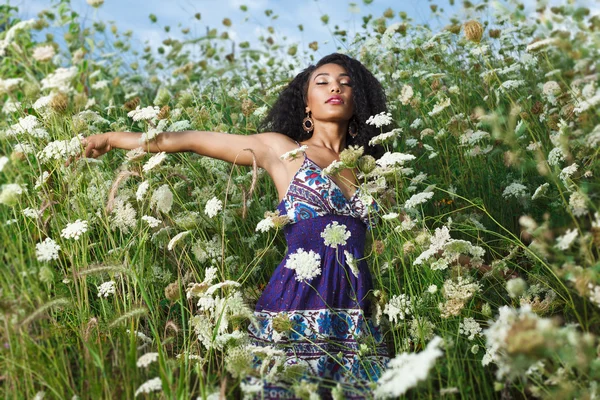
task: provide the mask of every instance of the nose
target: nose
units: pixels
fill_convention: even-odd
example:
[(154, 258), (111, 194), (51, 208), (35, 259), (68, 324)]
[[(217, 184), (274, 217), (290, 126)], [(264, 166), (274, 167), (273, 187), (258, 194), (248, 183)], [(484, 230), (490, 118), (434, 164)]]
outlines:
[(340, 92), (340, 88), (338, 84), (336, 83), (335, 82), (331, 88), (331, 92), (334, 92), (338, 93)]

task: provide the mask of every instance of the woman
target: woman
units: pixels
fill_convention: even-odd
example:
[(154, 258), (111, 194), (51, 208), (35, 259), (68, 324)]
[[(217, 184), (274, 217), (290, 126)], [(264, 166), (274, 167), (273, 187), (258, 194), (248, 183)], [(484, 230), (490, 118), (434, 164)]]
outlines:
[[(301, 376), (309, 380), (318, 378), (320, 393), (326, 397), (333, 387), (345, 398), (364, 398), (369, 390), (368, 383), (377, 380), (389, 359), (379, 328), (373, 325), (370, 314), (372, 280), (364, 256), (365, 235), (372, 217), (371, 212), (378, 207), (369, 196), (357, 189), (356, 171), (346, 167), (334, 176), (323, 174), (323, 169), (339, 159), (340, 153), (350, 145), (363, 146), (366, 154), (378, 156), (382, 150), (368, 145), (369, 140), (380, 132), (365, 122), (369, 117), (386, 111), (385, 96), (380, 83), (360, 62), (342, 54), (331, 54), (298, 74), (282, 92), (262, 125), (268, 132), (247, 136), (213, 132), (188, 131), (160, 134), (146, 146), (149, 152), (174, 152), (189, 151), (242, 165), (253, 165), (253, 153), (259, 166), (266, 170), (274, 182), (279, 195), (278, 211), (291, 219), (284, 231), (288, 246), (288, 253), (271, 278), (256, 306), (255, 315), (259, 323), (248, 328), (251, 341), (259, 346), (273, 345), (286, 353), (285, 366), (298, 365), (288, 369), (302, 372)], [(113, 148), (130, 149), (139, 147), (140, 133), (109, 132), (84, 139), (85, 156), (98, 157)], [(262, 386), (262, 398), (289, 398), (295, 395), (286, 382), (248, 381)], [(280, 157), (291, 152), (297, 148), (298, 157)]]

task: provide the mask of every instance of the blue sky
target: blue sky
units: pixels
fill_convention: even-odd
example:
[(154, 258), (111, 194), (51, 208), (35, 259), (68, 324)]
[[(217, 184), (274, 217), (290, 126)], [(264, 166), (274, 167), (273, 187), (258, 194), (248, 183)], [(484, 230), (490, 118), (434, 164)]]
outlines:
[[(228, 31), (231, 38), (238, 43), (244, 41), (255, 42), (260, 35), (270, 36), (266, 31), (268, 26), (273, 25), (280, 36), (287, 36), (288, 42), (298, 42), (300, 49), (307, 48), (309, 42), (315, 41), (319, 42), (319, 50), (316, 54), (317, 58), (335, 51), (337, 47), (328, 29), (337, 24), (348, 31), (350, 38), (355, 30), (360, 30), (363, 15), (371, 13), (375, 17), (381, 16), (384, 10), (391, 7), (395, 12), (404, 11), (418, 24), (427, 24), (435, 31), (448, 24), (448, 17), (461, 12), (463, 0), (455, 0), (455, 6), (450, 6), (448, 0), (433, 1), (429, 0), (375, 0), (369, 5), (365, 5), (362, 0), (353, 0), (359, 9), (359, 13), (352, 13), (349, 0), (175, 0), (108, 0), (98, 9), (91, 8), (84, 0), (71, 0), (73, 7), (80, 15), (85, 25), (90, 25), (93, 20), (114, 21), (122, 32), (129, 29), (133, 31), (133, 45), (141, 49), (147, 41), (154, 49), (167, 37), (184, 38), (180, 28), (190, 28), (190, 33), (195, 37), (202, 36), (208, 27)], [(7, 0), (11, 5), (19, 6), (21, 18), (32, 18), (44, 8), (51, 8), (58, 1), (44, 0)], [(545, 0), (550, 4), (563, 4), (570, 3), (590, 6), (598, 13), (600, 0)], [(279, 18), (273, 21), (263, 12), (270, 8)], [(533, 11), (536, 1), (532, 0), (523, 0), (529, 11)], [(232, 26), (226, 29), (221, 23), (225, 17), (232, 19)], [(319, 18), (326, 13), (330, 18), (329, 26), (324, 25)], [(430, 8), (430, 4), (437, 4), (444, 12), (433, 13)], [(158, 23), (152, 24), (148, 16), (152, 13), (158, 17)], [(243, 12), (239, 9), (242, 4), (248, 6), (248, 12)], [(163, 29), (165, 25), (171, 26), (171, 33), (166, 33)], [(197, 21), (193, 16), (197, 13), (201, 13), (201, 20)], [(300, 32), (297, 27), (301, 23), (304, 27), (304, 31)], [(476, 4), (481, 2), (472, 0)]]
[[(89, 21), (97, 20), (112, 21), (123, 31), (130, 29), (134, 31), (134, 37), (142, 44), (147, 40), (154, 47), (168, 37), (183, 37), (178, 26), (190, 28), (192, 34), (200, 35), (207, 31), (205, 27), (216, 28), (221, 32), (225, 27), (221, 24), (224, 18), (230, 18), (233, 24), (227, 30), (232, 38), (238, 43), (245, 40), (251, 41), (266, 32), (268, 26), (273, 25), (282, 36), (287, 36), (289, 42), (298, 42), (304, 49), (311, 41), (319, 41), (321, 55), (335, 51), (336, 47), (328, 28), (320, 20), (321, 15), (326, 14), (330, 17), (329, 26), (339, 25), (350, 33), (359, 28), (362, 23), (361, 16), (370, 13), (377, 17), (390, 6), (395, 12), (404, 11), (418, 23), (430, 23), (432, 27), (445, 25), (448, 21), (432, 14), (429, 5), (433, 3), (427, 0), (409, 1), (374, 0), (372, 4), (366, 5), (360, 0), (354, 1), (359, 9), (359, 14), (351, 12), (348, 0), (304, 0), (300, 1), (282, 0), (278, 1), (268, 0), (126, 0), (119, 1), (108, 0), (97, 10), (87, 5), (86, 0), (71, 0), (73, 8)], [(22, 18), (31, 18), (44, 8), (49, 8), (53, 3), (49, 0), (20, 0), (9, 2), (20, 7)], [(263, 12), (269, 8), (279, 17), (273, 21)], [(158, 17), (158, 22), (154, 25), (147, 16), (152, 13)], [(172, 29), (169, 35), (162, 30), (165, 25), (169, 25)], [(445, 0), (442, 7), (446, 9), (454, 8)], [(239, 9), (242, 4), (248, 6), (248, 12), (243, 12)], [(193, 16), (197, 13), (201, 13), (201, 20), (197, 21)], [(303, 23), (304, 31), (300, 32), (297, 26)]]

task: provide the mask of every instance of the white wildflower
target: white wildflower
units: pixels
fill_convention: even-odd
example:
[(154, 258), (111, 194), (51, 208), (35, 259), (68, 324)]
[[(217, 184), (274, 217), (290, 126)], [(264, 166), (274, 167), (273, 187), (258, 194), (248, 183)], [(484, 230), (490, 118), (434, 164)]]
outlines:
[(1, 172), (9, 161), (9, 158), (5, 156), (1, 156), (0, 159), (0, 172)]
[(36, 244), (36, 256), (38, 261), (42, 262), (56, 260), (58, 259), (58, 254), (60, 247), (54, 240), (50, 238), (46, 238), (43, 242)]
[(410, 209), (415, 207), (426, 202), (428, 200), (432, 198), (434, 194), (434, 192), (423, 192), (412, 195), (404, 204), (404, 208)]
[(428, 293), (433, 294), (437, 292), (438, 288), (435, 284), (433, 284), (429, 286), (427, 290)]
[(459, 323), (459, 334), (463, 334), (468, 336), (468, 340), (474, 340), (475, 336), (481, 333), (482, 329), (479, 323), (474, 319), (470, 317), (462, 319), (464, 320)]
[(91, 88), (95, 90), (100, 90), (108, 87), (109, 81), (107, 80), (100, 80), (91, 85)]
[(428, 116), (433, 116), (438, 114), (446, 108), (450, 106), (451, 102), (449, 98), (446, 98), (442, 100), (437, 102), (434, 106), (432, 110), (433, 111), (428, 112)]
[(387, 151), (382, 157), (376, 160), (376, 164), (382, 167), (382, 168), (386, 168), (396, 166), (402, 166), (406, 160), (407, 161), (412, 160), (416, 158), (413, 154), (407, 154), (396, 152), (392, 153)]
[(566, 156), (565, 152), (559, 147), (555, 147), (549, 152), (547, 161), (549, 165), (554, 166), (565, 160)]
[(546, 96), (555, 96), (559, 95), (561, 91), (560, 86), (556, 81), (550, 80), (552, 81), (545, 82), (542, 89), (542, 93)]
[(83, 233), (87, 232), (88, 228), (88, 221), (84, 220), (77, 219), (74, 223), (68, 223), (66, 227), (61, 231), (61, 237), (68, 239), (73, 239), (78, 240)]
[(23, 215), (29, 218), (33, 218), (34, 219), (38, 218), (43, 214), (42, 211), (28, 207), (22, 210)]
[(265, 116), (268, 110), (268, 108), (266, 105), (262, 105), (264, 106), (259, 107), (254, 110), (253, 115), (261, 119)]
[(48, 143), (44, 149), (38, 153), (37, 157), (43, 162), (46, 162), (52, 160), (62, 160), (79, 155), (81, 151), (81, 141), (83, 137), (81, 134), (71, 139), (55, 141)]
[(48, 89), (55, 89), (62, 92), (70, 92), (72, 89), (71, 82), (77, 74), (77, 67), (73, 66), (69, 68), (58, 68), (52, 73), (48, 75), (43, 79), (41, 80), (42, 86), (41, 90)]
[(160, 108), (157, 106), (150, 106), (140, 109), (140, 106), (138, 105), (135, 110), (130, 111), (127, 115), (135, 121), (146, 120), (150, 120), (156, 118), (160, 112)]
[(351, 235), (350, 231), (346, 229), (346, 225), (342, 224), (338, 224), (335, 220), (333, 223), (328, 224), (320, 235), (324, 240), (324, 244), (331, 247), (336, 247), (340, 245), (346, 245), (346, 241)]
[(212, 218), (217, 215), (220, 210), (222, 210), (222, 201), (218, 199), (215, 197), (213, 197), (206, 203), (204, 213), (210, 218)]
[(161, 222), (162, 221), (151, 216), (145, 215), (140, 218), (149, 224), (148, 225), (152, 228), (154, 228), (158, 226)]
[(402, 132), (402, 128), (396, 128), (392, 130), (393, 131), (383, 133), (374, 137), (369, 141), (369, 145), (372, 146), (379, 144), (387, 143), (392, 141), (393, 140)]
[(544, 183), (537, 188), (532, 196), (532, 200), (535, 200), (539, 198), (544, 195), (547, 191), (549, 187), (549, 183)]
[(578, 231), (574, 228), (575, 229), (569, 229), (564, 235), (560, 236), (556, 239), (557, 243), (555, 247), (560, 250), (568, 250), (578, 235)]
[(337, 174), (342, 170), (346, 168), (346, 166), (343, 162), (338, 160), (334, 160), (331, 164), (324, 168), (321, 172), (321, 176), (333, 175)]
[(169, 251), (173, 250), (174, 247), (177, 242), (190, 233), (190, 231), (183, 231), (185, 232), (181, 232), (174, 236), (169, 242), (167, 247)]
[(443, 354), (439, 347), (443, 340), (437, 336), (432, 339), (421, 353), (402, 353), (393, 358), (388, 364), (388, 368), (377, 381), (377, 387), (374, 392), (375, 398), (387, 398), (391, 397), (395, 398), (404, 394), (411, 388), (415, 386), (421, 381), (426, 379), (430, 369), (434, 366), (435, 360)]
[(52, 93), (51, 94), (44, 96), (43, 96), (39, 98), (34, 102), (33, 107), (36, 111), (40, 112), (49, 106), (51, 102), (55, 95), (56, 94)]
[[(136, 398), (138, 394), (143, 393), (149, 393), (162, 390), (162, 382), (159, 376), (155, 378), (151, 379), (142, 384), (135, 392), (135, 396)], [(93, 0), (93, 1), (97, 2), (99, 0)], [(88, 0), (88, 4), (91, 0)]]
[(381, 113), (374, 116), (371, 116), (367, 119), (366, 124), (373, 125), (379, 128), (385, 125), (388, 125), (392, 122), (392, 118), (391, 113), (387, 112), (381, 112)]
[(359, 272), (357, 260), (355, 258), (352, 253), (351, 253), (346, 250), (344, 250), (344, 255), (346, 260), (346, 264), (349, 266), (352, 273), (355, 277), (358, 277)]
[(139, 357), (136, 363), (137, 367), (139, 368), (143, 368), (147, 367), (152, 363), (157, 361), (158, 359), (159, 354), (156, 352), (149, 352), (151, 353), (146, 353)]
[(4, 37), (4, 39), (0, 40), (0, 56), (5, 56), (6, 50), (11, 43), (14, 39), (18, 32), (24, 30), (28, 30), (34, 27), (36, 23), (36, 19), (28, 19), (30, 20), (20, 21), (12, 26), (7, 32)]
[(143, 198), (149, 187), (149, 181), (143, 181), (138, 187), (136, 191), (136, 199), (138, 202), (143, 200)]
[(271, 217), (266, 217), (258, 223), (255, 229), (256, 233), (257, 232), (259, 231), (263, 233), (266, 232), (275, 227), (275, 225)]
[(518, 88), (527, 84), (526, 81), (522, 80), (508, 80), (506, 81), (505, 81), (501, 84), (499, 89), (504, 92), (508, 91), (509, 90)]
[(116, 230), (117, 228), (124, 233), (129, 233), (131, 228), (135, 228), (136, 224), (136, 218), (137, 214), (131, 203), (124, 198), (118, 197), (115, 201), (114, 206), (112, 212), (111, 222), (111, 226), (112, 230)]
[(398, 218), (398, 214), (393, 212), (381, 216), (382, 219), (387, 220), (393, 220)]
[(100, 297), (108, 298), (111, 294), (115, 294), (116, 289), (115, 284), (116, 286), (116, 282), (112, 280), (105, 282), (98, 286), (98, 292), (97, 296)]
[(280, 159), (283, 160), (291, 161), (296, 159), (299, 155), (300, 154), (304, 154), (306, 150), (308, 147), (307, 145), (303, 145), (287, 152), (280, 156)]
[(569, 166), (563, 168), (559, 174), (559, 178), (565, 183), (565, 186), (567, 186), (567, 179), (571, 178), (572, 175), (578, 170), (578, 166), (577, 163), (574, 163)]
[(14, 183), (12, 184), (8, 184), (2, 185), (2, 190), (0, 193), (0, 204), (5, 204), (9, 206), (13, 206), (16, 205), (19, 199), (22, 194), (27, 192), (26, 187), (19, 184)]
[(173, 203), (173, 194), (166, 183), (154, 191), (152, 195), (150, 203), (152, 207), (161, 212), (166, 214), (170, 211)]
[(412, 86), (406, 84), (402, 86), (401, 92), (398, 98), (403, 105), (405, 105), (409, 104), (414, 94), (414, 92)]
[(154, 155), (144, 164), (143, 169), (146, 172), (152, 169), (161, 163), (166, 157), (166, 153), (164, 152), (159, 152)]
[(285, 267), (296, 271), (296, 281), (309, 281), (321, 274), (321, 259), (320, 255), (311, 250), (307, 253), (303, 248), (299, 248), (298, 250), (290, 255), (285, 265)]
[(588, 213), (587, 202), (585, 195), (578, 191), (573, 193), (572, 193), (569, 199), (569, 207), (574, 216), (579, 217), (586, 215)]
[(421, 118), (417, 118), (410, 124), (410, 128), (415, 129), (417, 129), (423, 125), (423, 120)]
[(18, 88), (24, 80), (21, 78), (10, 78), (8, 79), (0, 79), (0, 93), (9, 93)]
[(517, 182), (514, 182), (507, 186), (503, 192), (502, 196), (505, 198), (513, 197), (515, 198), (528, 197), (529, 193), (527, 187)]
[(388, 315), (388, 319), (389, 319), (391, 323), (396, 323), (396, 324), (405, 319), (405, 317), (411, 314), (411, 301), (406, 294), (401, 294), (399, 295), (394, 295), (385, 306), (383, 313)]
[(534, 42), (527, 45), (526, 50), (528, 52), (533, 52), (557, 43), (559, 39), (552, 37)]
[(48, 61), (52, 59), (56, 53), (54, 47), (50, 45), (45, 45), (47, 46), (39, 46), (35, 48), (32, 55), (34, 59), (40, 62), (43, 62)]

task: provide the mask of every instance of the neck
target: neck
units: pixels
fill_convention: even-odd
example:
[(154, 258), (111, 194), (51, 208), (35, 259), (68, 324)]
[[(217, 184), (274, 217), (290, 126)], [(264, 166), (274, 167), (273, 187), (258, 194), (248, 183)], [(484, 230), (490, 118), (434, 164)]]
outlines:
[(326, 148), (338, 154), (346, 147), (346, 136), (348, 128), (348, 122), (339, 123), (337, 122), (320, 122), (319, 124), (315, 123), (315, 125), (312, 137), (306, 141), (310, 144)]

